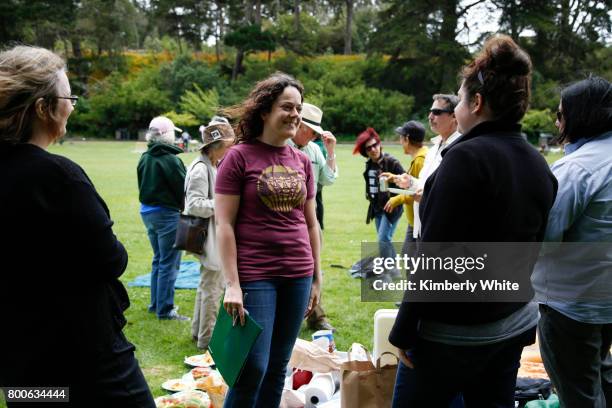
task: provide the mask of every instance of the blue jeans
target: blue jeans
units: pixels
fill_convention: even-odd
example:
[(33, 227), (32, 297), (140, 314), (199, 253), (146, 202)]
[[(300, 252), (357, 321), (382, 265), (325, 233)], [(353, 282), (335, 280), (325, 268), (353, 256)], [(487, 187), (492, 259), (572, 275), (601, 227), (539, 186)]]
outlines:
[(392, 223), (385, 214), (380, 214), (375, 217), (375, 222), (377, 233), (377, 240), (378, 238), (380, 256), (384, 257), (395, 258), (396, 252), (392, 244), (393, 235), (401, 217), (397, 217), (396, 221)]
[(259, 407), (266, 408), (279, 406), (287, 365), (302, 323), (310, 294), (312, 278), (280, 278), (240, 283), (245, 298), (244, 305), (250, 315), (263, 327), (263, 331), (252, 348), (240, 377), (234, 387), (230, 389), (226, 397), (224, 407), (235, 407), (240, 408)]
[(141, 214), (153, 251), (151, 278), (151, 301), (149, 307), (149, 312), (155, 312), (159, 318), (167, 317), (174, 307), (174, 286), (180, 265), (181, 251), (177, 250), (173, 248), (175, 241), (177, 225), (179, 217), (179, 211), (162, 208), (162, 209), (149, 213)]

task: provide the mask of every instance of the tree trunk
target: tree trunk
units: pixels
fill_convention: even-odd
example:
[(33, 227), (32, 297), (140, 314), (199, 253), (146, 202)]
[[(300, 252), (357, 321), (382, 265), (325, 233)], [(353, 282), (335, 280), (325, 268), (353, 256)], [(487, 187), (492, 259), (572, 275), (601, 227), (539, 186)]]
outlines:
[(68, 40), (65, 38), (63, 38), (62, 41), (64, 49), (64, 54), (67, 59), (69, 55), (69, 49)]
[(218, 0), (215, 3), (217, 7), (217, 25), (216, 42), (215, 46), (216, 50), (216, 57), (218, 64), (220, 61), (221, 43), (223, 39), (224, 35), (224, 18), (223, 7), (220, 1)]
[(458, 21), (458, 17), (457, 6), (458, 0), (446, 0), (441, 3), (440, 8), (443, 14), (442, 23), (439, 34), (439, 40), (436, 47), (436, 53), (440, 58), (441, 64), (439, 64), (439, 74), (437, 88), (444, 92), (454, 92), (456, 87), (456, 81), (457, 63), (452, 63), (457, 60), (457, 54), (454, 50), (459, 50), (460, 45), (456, 41), (456, 32)]
[(82, 54), (81, 43), (80, 39), (76, 36), (72, 36), (71, 40), (73, 57), (78, 59), (82, 58)]
[(247, 24), (251, 24), (253, 21), (253, 0), (248, 0), (244, 2), (245, 8), (245, 17)]
[(561, 0), (561, 12), (559, 24), (559, 30), (558, 41), (556, 49), (559, 56), (560, 55), (567, 54), (571, 47), (571, 39), (570, 16), (571, 12), (570, 8), (570, 4), (569, 0)]
[(297, 33), (299, 31), (300, 25), (300, 0), (294, 0), (294, 31)]
[(232, 75), (231, 80), (233, 81), (237, 79), (238, 75), (242, 70), (242, 63), (244, 55), (244, 53), (242, 49), (238, 49), (237, 51), (235, 63), (232, 71)]
[(348, 55), (352, 53), (352, 24), (353, 18), (354, 0), (346, 0), (346, 23), (344, 41), (344, 55)]
[(261, 0), (256, 0), (255, 7), (255, 13), (254, 20), (255, 24), (261, 25)]

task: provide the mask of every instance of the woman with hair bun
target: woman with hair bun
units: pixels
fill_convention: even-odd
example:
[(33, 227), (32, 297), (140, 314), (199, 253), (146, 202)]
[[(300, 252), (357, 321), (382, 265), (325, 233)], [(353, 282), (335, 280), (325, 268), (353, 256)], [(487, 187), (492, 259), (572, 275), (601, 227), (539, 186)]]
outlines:
[(236, 131), (239, 144), (231, 148), (219, 166), (215, 190), (215, 211), (220, 260), (226, 283), (223, 308), (243, 325), (246, 311), (263, 329), (249, 355), (239, 379), (227, 394), (224, 407), (279, 407), (287, 365), (305, 314), (310, 314), (319, 301), (321, 290), (321, 276), (319, 260), (319, 229), (315, 211), (315, 186), (310, 160), (304, 153), (287, 145), (287, 141), (295, 136), (300, 126), (303, 97), (303, 85), (289, 75), (277, 73), (257, 83), (249, 95), (240, 105), (226, 110), (228, 115), (239, 120)]
[[(423, 243), (427, 242), (526, 243), (542, 241), (549, 212), (555, 198), (557, 183), (544, 159), (522, 136), (519, 123), (528, 107), (531, 77), (531, 62), (529, 56), (508, 36), (496, 35), (486, 41), (481, 52), (461, 73), (460, 101), (455, 110), (459, 130), (464, 136), (446, 149), (440, 166), (428, 180), (420, 207)], [(401, 362), (398, 372), (393, 407), (421, 406), (448, 407), (456, 394), (461, 393), (466, 407), (514, 407), (514, 391), (521, 353), (524, 346), (534, 343), (538, 315), (537, 304), (527, 300), (534, 295), (528, 281), (538, 251), (516, 255), (511, 246), (504, 246), (501, 261), (495, 263), (495, 277), (513, 280), (521, 278), (522, 301), (502, 302), (484, 301), (468, 294), (454, 302), (402, 303), (389, 339), (399, 350)], [(489, 268), (473, 279), (487, 279)], [(519, 270), (528, 276), (519, 276)]]
[[(57, 55), (43, 48), (18, 46), (0, 53), (0, 199), (0, 222), (2, 234), (2, 271), (0, 275), (0, 307), (3, 311), (2, 346), (0, 350), (0, 386), (5, 387), (66, 387), (65, 396), (57, 405), (65, 407), (155, 407), (154, 401), (134, 354), (135, 349), (121, 331), (127, 322), (123, 314), (130, 304), (127, 292), (119, 278), (127, 268), (128, 254), (113, 232), (109, 210), (83, 169), (67, 158), (48, 152), (47, 147), (65, 135), (67, 121), (78, 100), (71, 92), (64, 61)], [(44, 401), (35, 404), (8, 402), (8, 406), (48, 406)]]

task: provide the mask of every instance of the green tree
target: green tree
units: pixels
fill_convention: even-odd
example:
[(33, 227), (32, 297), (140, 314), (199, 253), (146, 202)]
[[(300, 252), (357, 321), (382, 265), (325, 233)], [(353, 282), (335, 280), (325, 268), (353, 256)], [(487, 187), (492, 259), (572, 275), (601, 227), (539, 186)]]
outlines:
[(370, 48), (390, 55), (389, 62), (378, 78), (370, 79), (376, 85), (414, 95), (418, 106), (428, 106), (431, 102), (431, 94), (441, 92), (457, 92), (457, 73), (459, 69), (470, 56), (466, 47), (458, 42), (457, 37), (462, 28), (460, 22), (471, 8), (483, 2), (476, 0), (468, 4), (455, 0), (441, 0), (434, 3), (427, 0), (409, 0), (403, 1), (395, 0), (385, 2), (379, 16), (378, 30), (372, 38)]
[(276, 46), (275, 38), (273, 33), (269, 31), (263, 31), (258, 23), (239, 27), (230, 33), (226, 35), (224, 41), (226, 45), (237, 48), (236, 58), (232, 73), (231, 79), (235, 80), (239, 73), (243, 72), (243, 60), (245, 56), (254, 51), (268, 51), (268, 60), (270, 60), (270, 53), (275, 50)]
[(318, 21), (314, 16), (307, 14), (302, 14), (300, 18), (300, 24), (297, 30), (294, 24), (294, 16), (288, 14), (280, 16), (273, 30), (280, 45), (290, 51), (299, 55), (306, 55), (310, 56), (315, 54), (319, 49), (319, 42), (321, 31), (321, 27)]
[(110, 54), (115, 54), (131, 45), (138, 45), (137, 10), (129, 0), (82, 0), (77, 15), (77, 20), (76, 29), (82, 37), (86, 38), (95, 44), (97, 55), (100, 56), (105, 50)]

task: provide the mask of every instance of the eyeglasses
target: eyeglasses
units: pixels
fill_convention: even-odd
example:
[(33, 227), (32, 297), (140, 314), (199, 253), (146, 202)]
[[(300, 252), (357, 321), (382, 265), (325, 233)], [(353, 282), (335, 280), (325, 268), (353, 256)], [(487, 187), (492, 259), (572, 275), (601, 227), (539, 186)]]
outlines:
[(557, 120), (560, 121), (562, 120), (563, 116), (563, 112), (559, 110), (556, 113)]
[(379, 142), (375, 143), (371, 145), (365, 147), (366, 152), (367, 151), (370, 151), (379, 146)]
[(432, 108), (434, 109), (430, 109), (430, 113), (434, 115), (434, 116), (438, 116), (444, 113), (453, 113), (453, 110), (446, 109), (442, 109)]
[(70, 95), (72, 96), (65, 97), (59, 96), (55, 96), (55, 98), (60, 99), (65, 99), (70, 100), (70, 102), (73, 107), (77, 104), (79, 97), (75, 95)]

